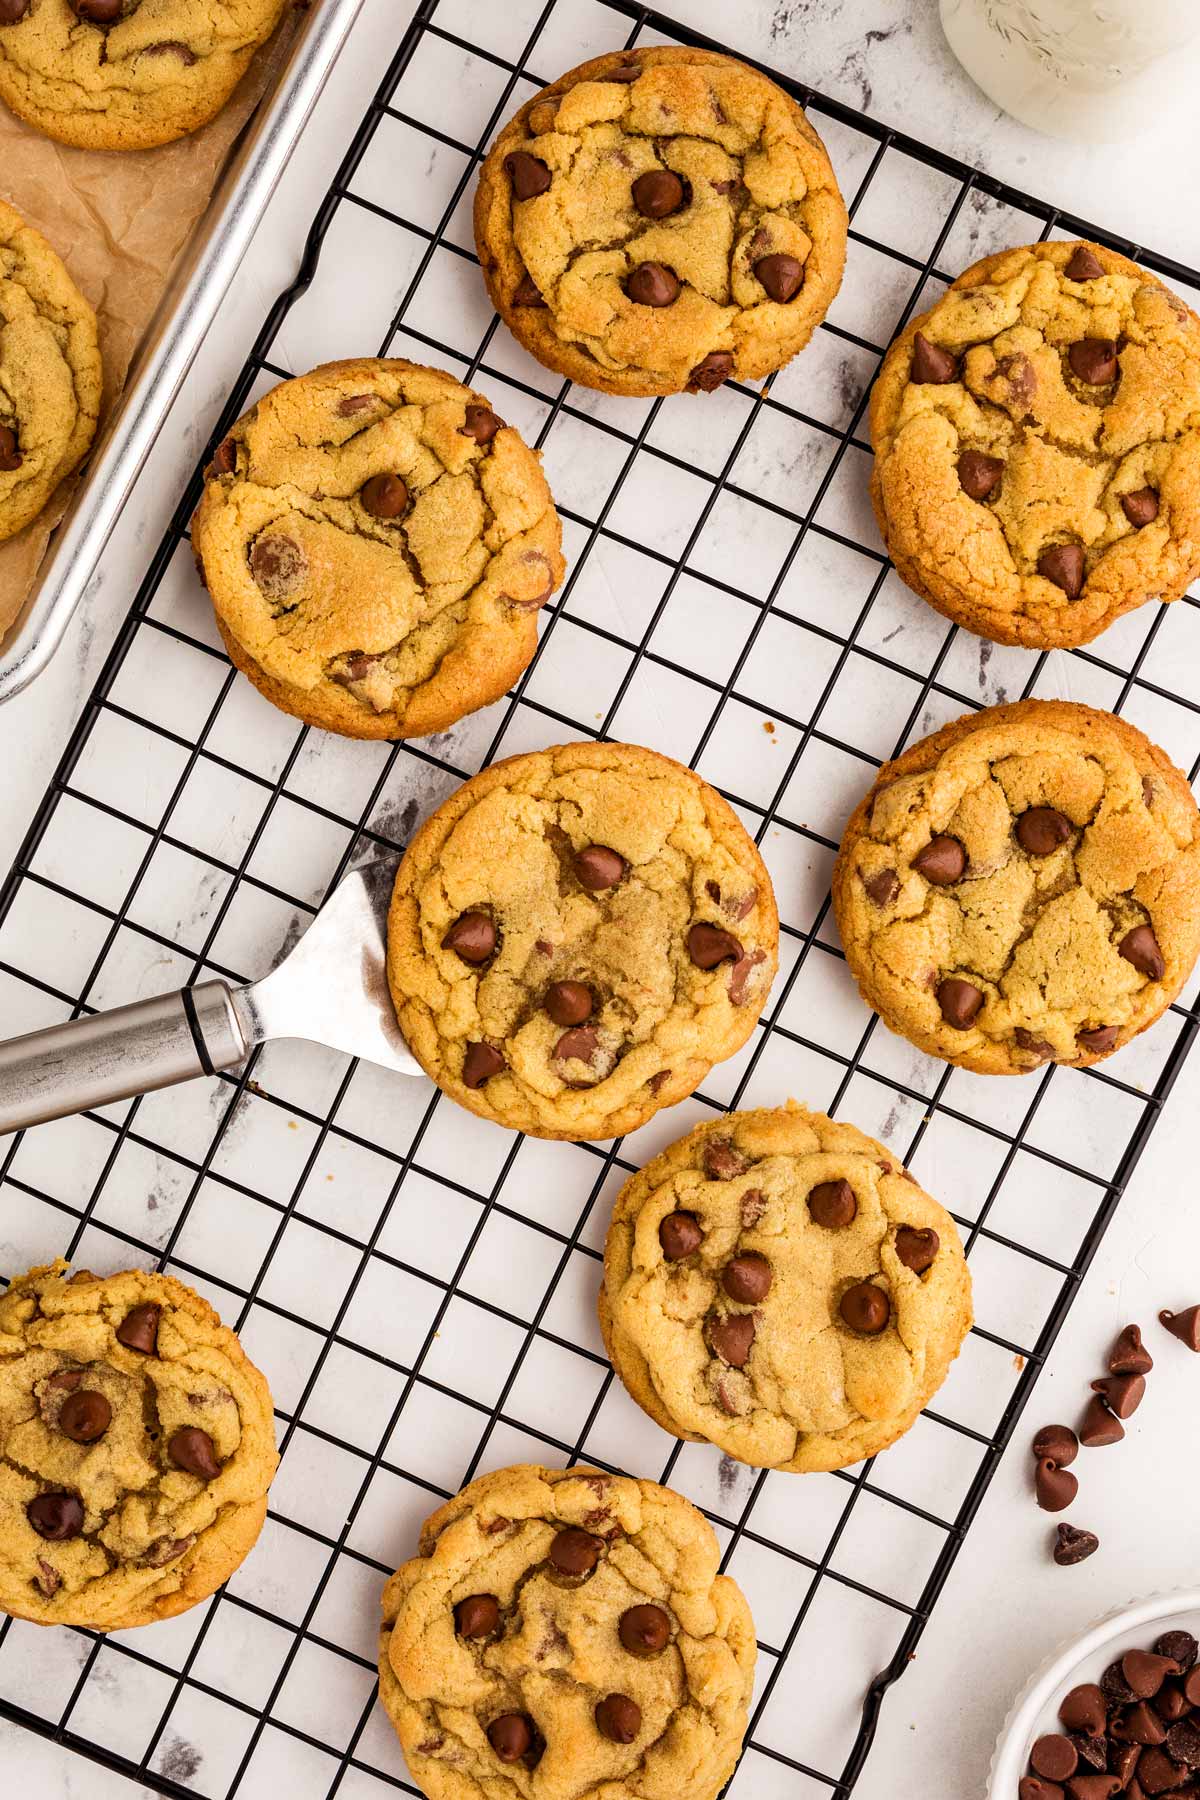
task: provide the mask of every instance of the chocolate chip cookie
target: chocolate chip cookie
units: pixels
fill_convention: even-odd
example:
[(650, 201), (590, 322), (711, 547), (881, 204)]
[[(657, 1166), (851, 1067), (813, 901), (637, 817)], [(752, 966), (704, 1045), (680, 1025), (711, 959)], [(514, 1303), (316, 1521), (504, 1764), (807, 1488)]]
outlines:
[(399, 867), (389, 916), (388, 977), (402, 1032), (422, 1067), (447, 1094), (487, 1119), (536, 1136), (595, 1141), (628, 1132), (693, 1091), (714, 1064), (732, 1055), (749, 1036), (765, 1002), (777, 964), (778, 918), (770, 878), (754, 844), (728, 804), (692, 771), (647, 749), (607, 742), (570, 745), (511, 758), (486, 769), (459, 789), (420, 829)]
[(45, 238), (0, 200), (0, 542), (13, 536), (41, 512), (58, 486), (79, 465), (92, 443), (99, 413), (102, 376), (95, 315)]
[(0, 96), (18, 115), (58, 142), (99, 150), (145, 149), (170, 142), (200, 127), (219, 111), (247, 68), (256, 49), (267, 40), (287, 8), (288, 0), (229, 0), (217, 6), (196, 4), (196, 0), (0, 0)]
[(683, 1439), (706, 1440), (742, 1462), (794, 1472), (838, 1469), (878, 1453), (902, 1435), (939, 1388), (971, 1323), (971, 1283), (952, 1217), (922, 1190), (886, 1149), (854, 1128), (790, 1103), (782, 1108), (736, 1113), (705, 1123), (655, 1158), (618, 1195), (606, 1244), (599, 1319), (614, 1368), (638, 1404), (664, 1429)]
[(619, 395), (653, 395), (714, 390), (729, 378), (756, 380), (779, 368), (804, 347), (838, 291), (844, 266), (848, 218), (826, 150), (799, 106), (766, 76), (729, 57), (701, 50), (663, 47), (608, 54), (581, 65), (526, 103), (500, 134), (481, 171), (475, 206), (476, 245), (493, 303), (521, 343), (546, 366), (588, 386)]
[(275, 705), (313, 725), (358, 738), (409, 738), (437, 731), (501, 696), (526, 667), (537, 644), (537, 613), (562, 580), (561, 527), (538, 457), (478, 393), (441, 371), (403, 361), (366, 359), (328, 364), (272, 390), (245, 415), (217, 448), (193, 524), (193, 549), (231, 659)]
[(981, 1073), (1021, 1074), (1052, 1060), (1080, 1067), (1099, 1061), (1155, 1021), (1181, 990), (1200, 950), (1200, 817), (1186, 780), (1163, 753), (1127, 721), (1073, 702), (1030, 700), (980, 711), (952, 723), (886, 765), (847, 826), (834, 874), (832, 895), (847, 959), (865, 999), (891, 1027), (931, 1054)]
[(540, 1800), (580, 1800), (583, 1795), (686, 1795), (687, 1800), (713, 1800), (734, 1769), (746, 1728), (756, 1653), (755, 1632), (745, 1598), (731, 1578), (720, 1574), (718, 1542), (709, 1524), (686, 1499), (656, 1484), (582, 1469), (551, 1470), (525, 1464), (479, 1477), (425, 1521), (417, 1557), (401, 1566), (384, 1588), (379, 1697), (399, 1736), (415, 1784), (433, 1800), (492, 1800), (501, 1795), (538, 1795)]
[(0, 1608), (33, 1622), (116, 1630), (169, 1618), (207, 1597), (237, 1568), (254, 1544), (266, 1515), (267, 1491), (277, 1466), (271, 1399), (266, 1382), (204, 1300), (172, 1277), (136, 1271), (98, 1278), (58, 1262), (20, 1277), (0, 1298)]
[(995, 641), (1038, 648), (1086, 644), (1123, 614), (1151, 599), (1175, 600), (1200, 570), (1200, 319), (1155, 277), (1103, 246), (1082, 243), (1043, 243), (994, 255), (966, 270), (933, 308), (909, 326), (888, 353), (871, 399), (871, 432), (876, 455), (872, 489), (879, 525), (898, 572), (914, 590), (956, 623)]

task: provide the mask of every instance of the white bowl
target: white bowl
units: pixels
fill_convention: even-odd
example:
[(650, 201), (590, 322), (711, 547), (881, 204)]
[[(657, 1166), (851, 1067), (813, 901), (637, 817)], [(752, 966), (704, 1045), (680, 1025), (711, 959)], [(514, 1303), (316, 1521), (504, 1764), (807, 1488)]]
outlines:
[(1110, 1614), (1058, 1651), (1032, 1677), (1014, 1703), (998, 1739), (989, 1781), (988, 1800), (1017, 1800), (1019, 1780), (1028, 1772), (1028, 1757), (1033, 1744), (1042, 1735), (1063, 1730), (1057, 1716), (1062, 1697), (1082, 1683), (1097, 1683), (1105, 1668), (1131, 1648), (1151, 1649), (1155, 1640), (1168, 1630), (1187, 1629), (1200, 1640), (1200, 1588), (1169, 1595), (1154, 1595)]

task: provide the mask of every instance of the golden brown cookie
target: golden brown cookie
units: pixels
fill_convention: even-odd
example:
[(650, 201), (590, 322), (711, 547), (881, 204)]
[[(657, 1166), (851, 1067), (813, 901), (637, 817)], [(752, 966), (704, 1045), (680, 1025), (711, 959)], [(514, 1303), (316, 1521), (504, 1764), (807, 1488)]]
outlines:
[(36, 1623), (120, 1629), (168, 1618), (207, 1598), (241, 1563), (259, 1535), (277, 1462), (271, 1399), (266, 1382), (204, 1299), (170, 1276), (134, 1271), (98, 1278), (60, 1262), (20, 1277), (0, 1299), (0, 1608)]
[(78, 466), (92, 444), (100, 406), (102, 374), (95, 315), (46, 239), (0, 200), (0, 542), (13, 536), (41, 512), (62, 480)]
[(537, 613), (562, 580), (561, 527), (536, 453), (491, 409), (484, 397), (443, 372), (398, 359), (331, 363), (280, 385), (258, 401), (217, 448), (193, 523), (193, 548), (231, 658), (271, 702), (311, 724), (357, 738), (409, 738), (437, 731), (501, 696), (526, 667), (537, 645)]
[(839, 289), (845, 258), (847, 215), (828, 156), (800, 107), (766, 76), (727, 56), (695, 49), (660, 47), (608, 54), (579, 66), (526, 103), (500, 134), (481, 171), (475, 206), (475, 238), (492, 301), (521, 343), (546, 366), (586, 385), (616, 394), (651, 395), (714, 390), (729, 378), (756, 380), (779, 368), (805, 346)]
[(712, 1067), (743, 1045), (763, 1008), (776, 967), (778, 920), (770, 878), (755, 846), (729, 805), (694, 772), (647, 749), (607, 742), (570, 745), (502, 760), (466, 783), (428, 820), (408, 848), (397, 876), (389, 920), (388, 977), (401, 1028), (413, 1053), (440, 1088), (481, 1116), (536, 1136), (594, 1141), (628, 1132), (693, 1091)]
[(656, 1484), (582, 1469), (552, 1470), (526, 1465), (497, 1470), (474, 1481), (427, 1520), (421, 1533), (420, 1552), (385, 1584), (379, 1661), (381, 1702), (398, 1733), (413, 1779), (430, 1800), (491, 1800), (520, 1795), (546, 1800), (612, 1800), (628, 1795), (713, 1800), (733, 1771), (746, 1729), (756, 1653), (755, 1631), (745, 1599), (733, 1580), (720, 1574), (718, 1542), (710, 1525), (686, 1499)]
[(217, 113), (287, 8), (288, 0), (223, 0), (219, 5), (203, 5), (194, 0), (0, 0), (0, 96), (19, 116), (59, 142), (97, 150), (145, 149), (170, 142), (198, 128)]
[(948, 725), (886, 765), (848, 823), (834, 873), (832, 897), (849, 965), (866, 1000), (890, 1027), (933, 1055), (982, 1073), (1022, 1074), (1051, 1059), (1081, 1067), (1097, 1061), (1153, 1023), (1181, 990), (1200, 950), (1200, 817), (1186, 780), (1162, 751), (1124, 719), (1066, 701), (1029, 700), (983, 710)]
[(789, 1103), (782, 1108), (730, 1114), (699, 1126), (630, 1179), (618, 1195), (608, 1235), (599, 1310), (605, 1342), (617, 1374), (650, 1417), (678, 1438), (709, 1441), (742, 1462), (796, 1472), (838, 1469), (871, 1457), (901, 1437), (939, 1388), (971, 1324), (970, 1278), (955, 1223), (882, 1146), (855, 1128)]
[(1152, 274), (1098, 244), (1048, 242), (995, 254), (965, 271), (936, 305), (907, 328), (888, 353), (872, 395), (873, 497), (881, 532), (901, 578), (947, 617), (994, 641), (1040, 648), (1085, 644), (1125, 613), (1151, 599), (1176, 600), (1200, 570), (1200, 320)]

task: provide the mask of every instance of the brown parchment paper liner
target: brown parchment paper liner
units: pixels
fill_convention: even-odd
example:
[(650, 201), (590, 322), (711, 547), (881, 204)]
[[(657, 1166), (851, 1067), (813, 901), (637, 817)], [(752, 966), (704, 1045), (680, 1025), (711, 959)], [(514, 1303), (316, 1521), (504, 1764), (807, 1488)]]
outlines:
[[(97, 314), (105, 379), (98, 437), (124, 384), (131, 359), (163, 293), (176, 260), (204, 212), (235, 139), (283, 63), (297, 28), (297, 13), (290, 7), (273, 40), (259, 53), (224, 109), (206, 127), (175, 143), (152, 150), (122, 153), (91, 151), (62, 145), (41, 135), (0, 105), (0, 195), (48, 239)], [(0, 546), (0, 636), (9, 629), (31, 589), (52, 532), (64, 514), (81, 474), (64, 479), (41, 515)]]

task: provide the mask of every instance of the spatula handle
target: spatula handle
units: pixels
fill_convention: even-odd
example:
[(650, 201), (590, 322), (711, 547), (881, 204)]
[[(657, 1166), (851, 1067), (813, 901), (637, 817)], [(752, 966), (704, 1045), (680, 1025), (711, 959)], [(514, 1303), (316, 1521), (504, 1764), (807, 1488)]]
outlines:
[(211, 981), (195, 987), (48, 1028), (0, 1044), (0, 1133), (5, 1133), (229, 1068), (242, 1060), (250, 1051), (228, 988), (223, 981)]

